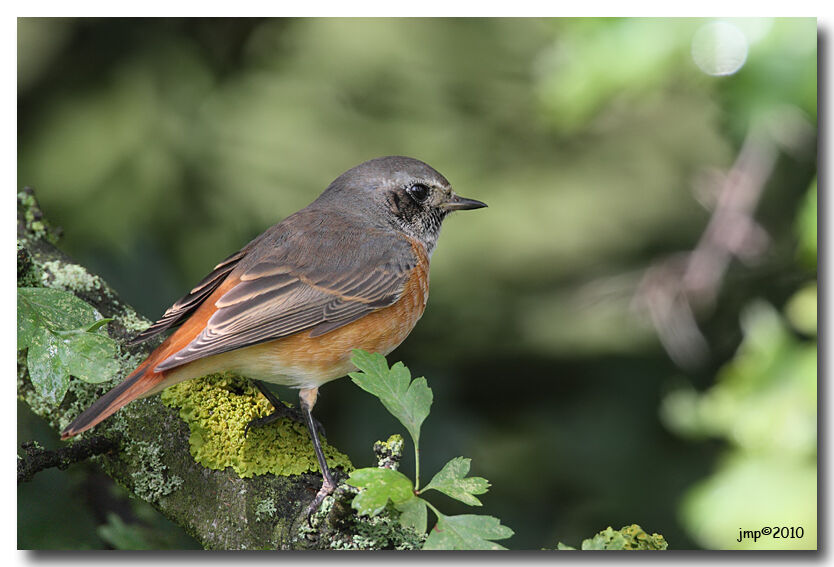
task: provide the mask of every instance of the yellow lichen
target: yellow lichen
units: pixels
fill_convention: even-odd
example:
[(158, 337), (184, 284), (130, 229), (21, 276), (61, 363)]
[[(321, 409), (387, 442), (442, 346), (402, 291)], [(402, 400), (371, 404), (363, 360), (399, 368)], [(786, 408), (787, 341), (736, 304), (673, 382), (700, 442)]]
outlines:
[[(273, 407), (249, 381), (230, 374), (215, 374), (203, 378), (193, 379), (171, 387), (162, 392), (161, 399), (167, 406), (180, 408), (180, 416), (190, 427), (190, 451), (195, 460), (207, 468), (220, 469), (231, 466), (241, 478), (270, 473), (285, 476), (320, 470), (305, 426), (293, 420), (284, 418), (264, 426), (254, 427), (244, 436), (245, 427), (251, 420), (271, 414)], [(322, 446), (330, 467), (342, 466), (346, 471), (353, 468), (347, 457), (322, 440)]]

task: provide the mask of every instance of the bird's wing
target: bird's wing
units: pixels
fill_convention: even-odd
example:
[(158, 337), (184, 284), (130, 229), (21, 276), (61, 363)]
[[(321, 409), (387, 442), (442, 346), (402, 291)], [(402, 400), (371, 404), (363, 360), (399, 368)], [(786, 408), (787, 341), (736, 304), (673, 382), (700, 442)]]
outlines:
[(391, 305), (399, 299), (417, 259), (412, 244), (404, 237), (346, 222), (312, 223), (290, 222), (267, 239), (230, 273), (222, 294), (214, 302), (214, 311), (208, 318), (204, 328), (186, 345), (155, 366), (155, 371), (164, 371), (197, 359), (272, 340), (309, 329), (312, 337), (324, 334), (358, 319), (371, 312)]
[(169, 308), (165, 312), (162, 317), (149, 327), (128, 341), (127, 344), (136, 344), (150, 339), (184, 322), (225, 279), (244, 256), (246, 249), (245, 248), (228, 257), (220, 263), (187, 294), (178, 300)]

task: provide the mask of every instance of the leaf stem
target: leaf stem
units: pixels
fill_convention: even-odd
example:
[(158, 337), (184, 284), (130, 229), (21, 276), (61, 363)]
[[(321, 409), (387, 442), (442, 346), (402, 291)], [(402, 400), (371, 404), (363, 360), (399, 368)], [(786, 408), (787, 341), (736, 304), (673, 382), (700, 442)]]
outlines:
[(419, 463), (420, 465), (419, 456), (419, 441), (414, 440), (415, 454), (415, 480), (414, 489), (415, 493), (419, 492), (420, 480), (420, 470)]

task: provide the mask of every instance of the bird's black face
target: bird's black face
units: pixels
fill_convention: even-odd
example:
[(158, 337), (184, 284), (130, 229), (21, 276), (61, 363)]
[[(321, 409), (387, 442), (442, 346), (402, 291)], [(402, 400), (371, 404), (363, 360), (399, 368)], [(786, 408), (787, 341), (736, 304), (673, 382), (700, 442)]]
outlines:
[[(452, 211), (485, 207), (486, 203), (457, 196), (444, 176), (426, 164), (416, 159), (398, 156), (389, 156), (365, 162), (341, 175), (322, 196), (333, 202), (345, 203), (373, 211), (373, 215), (387, 220), (388, 224), (423, 243), (428, 253), (432, 252), (437, 241), (443, 219)], [(358, 202), (353, 200), (353, 196), (360, 197)]]
[(406, 182), (388, 189), (387, 196), (387, 203), (391, 213), (404, 232), (420, 240), (426, 247), (430, 254), (437, 242), (443, 219), (452, 211), (485, 207), (484, 203), (470, 199), (461, 198), (454, 193), (446, 180), (437, 173), (437, 177), (413, 177)]
[(422, 242), (430, 255), (435, 247), (443, 220), (452, 211), (486, 207), (484, 203), (471, 199), (462, 198), (455, 194), (447, 180), (438, 172), (423, 162), (409, 158), (395, 158), (380, 159), (392, 161), (392, 167), (384, 183), (377, 187), (376, 197), (384, 199), (387, 212), (398, 227), (404, 232)]
[(432, 251), (439, 235), (441, 224), (447, 213), (436, 205), (442, 200), (443, 189), (427, 180), (421, 179), (414, 179), (403, 184), (389, 188), (387, 192), (387, 206), (393, 218), (403, 231), (423, 242), (428, 252)]

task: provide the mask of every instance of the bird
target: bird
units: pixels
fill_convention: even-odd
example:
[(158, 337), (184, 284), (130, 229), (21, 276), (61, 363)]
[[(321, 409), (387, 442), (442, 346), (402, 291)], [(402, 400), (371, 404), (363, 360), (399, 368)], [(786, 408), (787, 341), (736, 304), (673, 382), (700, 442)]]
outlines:
[(276, 409), (273, 414), (248, 423), (255, 426), (285, 416), (288, 409), (262, 383), (278, 384), (297, 389), (301, 417), (306, 424), (322, 475), (322, 485), (308, 509), (313, 511), (337, 486), (325, 459), (312, 412), (321, 386), (355, 369), (350, 359), (354, 348), (387, 355), (406, 339), (423, 314), (428, 300), (430, 262), (443, 222), (451, 212), (486, 207), (484, 202), (456, 195), (447, 179), (425, 162), (402, 156), (385, 156), (361, 163), (336, 178), (311, 204), (280, 221), (221, 262), (189, 292), (167, 309), (161, 318), (128, 342), (134, 345), (175, 329), (135, 370), (72, 421), (60, 435), (65, 440), (95, 426), (135, 399), (147, 397), (179, 382), (227, 370), (251, 379)]

